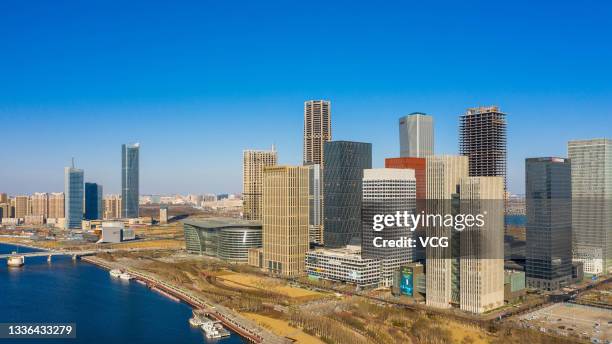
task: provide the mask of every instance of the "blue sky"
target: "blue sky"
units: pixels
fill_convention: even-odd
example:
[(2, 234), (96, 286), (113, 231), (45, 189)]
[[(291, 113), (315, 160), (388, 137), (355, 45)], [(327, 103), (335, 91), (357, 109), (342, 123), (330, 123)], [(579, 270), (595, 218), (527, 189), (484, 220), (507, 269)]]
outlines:
[(0, 190), (12, 194), (63, 190), (63, 169), (74, 156), (78, 166), (85, 169), (85, 179), (103, 184), (107, 193), (120, 191), (120, 144), (141, 141), (141, 193), (173, 193), (240, 192), (242, 149), (277, 146), (281, 164), (301, 164), (303, 100), (331, 99), (333, 138), (372, 142), (375, 168), (383, 166), (385, 157), (398, 156), (397, 118), (417, 110), (435, 115), (436, 153), (457, 153), (457, 116), (469, 107), (495, 104), (508, 114), (509, 190), (520, 194), (524, 187), (524, 157), (566, 155), (566, 140), (579, 138), (612, 137), (612, 4), (605, 2), (448, 2), (398, 1), (372, 2), (292, 1), (258, 2), (220, 1), (166, 2), (144, 1), (4, 1), (0, 3), (0, 124), (3, 147), (0, 151)]

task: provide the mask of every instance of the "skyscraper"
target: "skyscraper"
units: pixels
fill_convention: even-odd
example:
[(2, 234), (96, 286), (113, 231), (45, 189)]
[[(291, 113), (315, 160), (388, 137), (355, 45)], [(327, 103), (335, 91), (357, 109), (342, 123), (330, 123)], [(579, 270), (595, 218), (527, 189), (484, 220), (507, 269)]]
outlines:
[[(464, 216), (471, 215), (475, 216), (484, 215), (483, 227), (474, 226), (466, 228), (459, 232), (454, 231), (459, 238), (459, 250), (453, 254), (454, 261), (459, 256), (459, 304), (461, 310), (474, 313), (483, 313), (495, 309), (504, 305), (504, 179), (500, 177), (463, 177), (460, 182), (459, 188), (460, 194), (460, 211)], [(457, 285), (457, 281), (453, 280), (451, 285)], [(458, 274), (453, 270), (454, 275)], [(455, 241), (450, 244), (455, 245)]]
[(58, 193), (51, 193), (49, 196), (49, 218), (59, 219), (65, 217), (65, 195), (62, 191)]
[(122, 144), (122, 151), (122, 215), (123, 218), (135, 218), (139, 217), (139, 150), (140, 146), (139, 142), (134, 144)]
[(573, 260), (584, 262), (584, 271), (589, 274), (598, 274), (612, 271), (612, 140), (608, 139), (573, 140), (568, 143), (568, 156), (571, 162), (572, 200)]
[(468, 109), (465, 114), (460, 116), (459, 136), (459, 147), (460, 155), (464, 155), (469, 157), (469, 176), (500, 176), (504, 178), (504, 186), (506, 182), (506, 114), (502, 113), (497, 106), (491, 106), (489, 107), (481, 107)]
[[(454, 214), (452, 201), (459, 197), (459, 188), (462, 178), (468, 177), (469, 172), (468, 158), (464, 156), (431, 156), (426, 158), (426, 182), (427, 214)], [(427, 293), (426, 302), (428, 306), (439, 308), (450, 308), (453, 300), (458, 303), (459, 295), (456, 291), (459, 289), (458, 280), (458, 256), (452, 254), (453, 247), (441, 247), (435, 248), (427, 246), (425, 251), (427, 271), (426, 278)], [(431, 226), (425, 229), (428, 237), (452, 237), (453, 233), (450, 229), (443, 226)]]
[(399, 120), (400, 157), (408, 157), (423, 158), (434, 154), (434, 140), (433, 117), (422, 113), (415, 112), (403, 117), (402, 116)]
[(263, 267), (273, 273), (288, 276), (295, 276), (304, 273), (305, 265), (305, 255), (309, 248), (308, 207), (308, 168), (300, 166), (272, 166), (264, 168), (262, 219), (263, 233)]
[(324, 242), (327, 247), (336, 248), (345, 246), (353, 240), (360, 242), (361, 229), (362, 186), (363, 170), (372, 168), (372, 145), (368, 143), (345, 141), (331, 141), (324, 144), (324, 154), (327, 163), (323, 169), (324, 197)]
[(262, 207), (263, 169), (267, 166), (273, 166), (277, 164), (277, 153), (273, 145), (272, 150), (247, 150), (243, 151), (243, 218), (250, 220), (261, 220)]
[(396, 241), (413, 237), (413, 233), (407, 227), (388, 226), (380, 231), (374, 231), (374, 216), (380, 214), (385, 215), (389, 214), (394, 215), (399, 211), (401, 215), (405, 212), (412, 214), (416, 211), (416, 182), (414, 170), (410, 169), (397, 169), (381, 168), (377, 169), (364, 169), (363, 186), (362, 213), (362, 257), (368, 259), (376, 259), (381, 261), (381, 283), (385, 286), (391, 286), (393, 278), (393, 273), (403, 265), (413, 261), (413, 250), (408, 247), (376, 247), (373, 240), (378, 237), (383, 239)]
[(0, 193), (0, 203), (8, 203), (8, 195), (5, 193)]
[(325, 100), (311, 100), (304, 103), (304, 142), (303, 161), (305, 165), (310, 164), (318, 164), (324, 166), (324, 144), (332, 139), (331, 129), (331, 117), (330, 102)]
[(526, 159), (526, 211), (527, 215), (526, 236), (527, 249), (526, 254), (526, 279), (527, 287), (541, 289), (550, 291), (559, 289), (571, 283), (572, 277), (572, 250), (571, 165), (568, 159), (548, 157)]
[(103, 189), (101, 185), (94, 183), (85, 183), (85, 219), (90, 220), (102, 219), (103, 217), (104, 206), (103, 203)]
[(385, 168), (404, 169), (411, 169), (415, 171), (416, 185), (416, 198), (423, 201), (426, 197), (426, 158), (402, 157), (399, 158), (385, 158)]
[(321, 165), (318, 164), (306, 165), (309, 171), (309, 234), (311, 243), (322, 244), (324, 243), (323, 232), (324, 232), (323, 219), (323, 195), (322, 191), (323, 185), (323, 179)]
[(65, 167), (64, 175), (65, 177), (65, 192), (64, 190), (65, 198), (65, 225), (67, 229), (81, 228), (83, 216), (84, 190), (84, 171), (81, 169), (76, 169), (73, 163), (73, 167)]

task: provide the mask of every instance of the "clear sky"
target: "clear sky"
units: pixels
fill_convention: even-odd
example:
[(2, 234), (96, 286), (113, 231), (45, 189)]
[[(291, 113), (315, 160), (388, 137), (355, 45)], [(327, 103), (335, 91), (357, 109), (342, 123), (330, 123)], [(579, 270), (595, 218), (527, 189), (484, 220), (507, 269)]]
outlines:
[(280, 164), (301, 164), (304, 99), (329, 99), (332, 103), (333, 138), (373, 143), (374, 167), (383, 167), (385, 157), (399, 156), (397, 118), (417, 110), (435, 115), (436, 153), (456, 154), (458, 115), (470, 106), (499, 105), (508, 115), (509, 191), (523, 193), (525, 157), (565, 155), (567, 139), (612, 137), (612, 3), (605, 1), (506, 1), (458, 2), (402, 1), (359, 2), (355, 1), (165, 1), (8, 1), (0, 2), (0, 127), (3, 146), (0, 150), (0, 190), (12, 194), (63, 190), (63, 169), (74, 156), (78, 167), (85, 168), (85, 180), (102, 183), (106, 192), (120, 192), (120, 143), (141, 142), (141, 193), (170, 193), (241, 192), (242, 149), (277, 146)]

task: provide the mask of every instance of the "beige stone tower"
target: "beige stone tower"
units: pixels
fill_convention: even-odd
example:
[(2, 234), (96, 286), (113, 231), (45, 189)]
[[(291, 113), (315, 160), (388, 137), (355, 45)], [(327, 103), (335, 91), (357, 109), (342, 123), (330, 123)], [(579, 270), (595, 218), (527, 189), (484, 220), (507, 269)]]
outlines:
[(275, 166), (277, 163), (277, 153), (273, 145), (272, 150), (247, 150), (243, 151), (243, 218), (250, 220), (261, 220), (261, 216), (262, 210), (261, 205), (263, 178), (263, 169), (267, 166)]
[(330, 102), (325, 100), (311, 100), (304, 103), (304, 144), (303, 159), (304, 165), (313, 164), (318, 164), (324, 167), (324, 158), (323, 147), (325, 142), (330, 141), (332, 137), (331, 132), (331, 111)]

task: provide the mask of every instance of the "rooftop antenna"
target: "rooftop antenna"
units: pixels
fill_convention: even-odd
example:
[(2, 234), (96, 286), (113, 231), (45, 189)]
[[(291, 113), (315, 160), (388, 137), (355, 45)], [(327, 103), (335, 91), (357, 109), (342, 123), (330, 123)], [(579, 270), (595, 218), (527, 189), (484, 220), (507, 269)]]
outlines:
[(275, 145), (273, 142), (272, 146), (272, 150), (274, 153), (275, 149)]
[(75, 168), (74, 157), (72, 157), (72, 168), (74, 169)]

